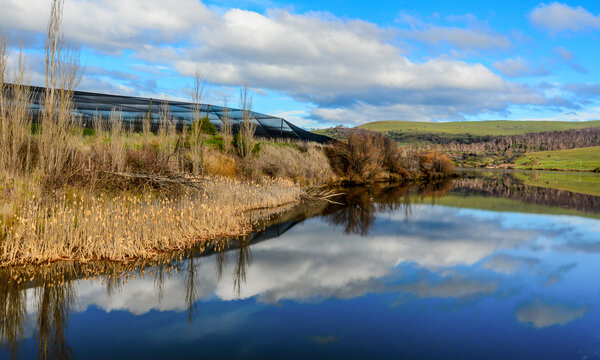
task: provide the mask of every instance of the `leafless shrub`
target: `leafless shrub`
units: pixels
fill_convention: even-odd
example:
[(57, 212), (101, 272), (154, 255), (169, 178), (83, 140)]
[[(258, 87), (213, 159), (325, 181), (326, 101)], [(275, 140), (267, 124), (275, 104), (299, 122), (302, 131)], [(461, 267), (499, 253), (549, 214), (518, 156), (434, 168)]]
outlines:
[(351, 133), (347, 142), (338, 142), (326, 148), (326, 153), (332, 168), (337, 175), (353, 182), (367, 182), (372, 181), (384, 174), (382, 168), (384, 156), (383, 151), (384, 142), (383, 135), (376, 133)]
[(349, 132), (347, 142), (336, 142), (325, 149), (332, 168), (337, 175), (351, 182), (364, 183), (389, 178), (441, 177), (451, 175), (454, 170), (453, 162), (441, 153), (431, 151), (427, 152), (415, 151), (408, 149), (399, 149), (393, 140), (380, 133), (367, 131)]

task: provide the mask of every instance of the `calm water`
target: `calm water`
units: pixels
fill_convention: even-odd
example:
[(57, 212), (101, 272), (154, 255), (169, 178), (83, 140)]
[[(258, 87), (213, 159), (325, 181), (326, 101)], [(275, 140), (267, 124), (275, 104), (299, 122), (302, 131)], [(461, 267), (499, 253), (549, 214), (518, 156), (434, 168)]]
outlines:
[(225, 248), (162, 258), (150, 263), (88, 265), (59, 264), (41, 270), (19, 270), (1, 271), (0, 300), (0, 340), (4, 345), (0, 358), (31, 358), (42, 357), (163, 359), (168, 358), (354, 358), (591, 359), (600, 357), (600, 197), (530, 186), (507, 174), (474, 174), (455, 181), (424, 186), (346, 190), (344, 205), (316, 204), (285, 214), (271, 223), (278, 223), (252, 238), (232, 242)]

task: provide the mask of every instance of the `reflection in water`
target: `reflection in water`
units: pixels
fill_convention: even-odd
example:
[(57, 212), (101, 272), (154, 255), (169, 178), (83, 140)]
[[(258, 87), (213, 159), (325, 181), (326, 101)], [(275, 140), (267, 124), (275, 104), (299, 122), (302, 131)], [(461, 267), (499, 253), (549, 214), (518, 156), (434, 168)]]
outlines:
[(444, 196), (453, 187), (453, 179), (437, 182), (420, 184), (416, 186), (399, 186), (357, 187), (344, 189), (343, 207), (333, 204), (324, 212), (331, 224), (344, 228), (344, 234), (357, 234), (366, 236), (374, 227), (377, 214), (395, 212), (402, 209), (405, 222), (408, 222), (411, 215), (411, 204), (428, 197), (434, 204), (436, 198)]
[(55, 359), (59, 358), (66, 359), (72, 355), (71, 350), (66, 340), (66, 330), (70, 312), (73, 307), (75, 300), (75, 292), (71, 280), (67, 280), (61, 279), (59, 283), (54, 277), (53, 282), (45, 281), (41, 288), (36, 288), (38, 298), (37, 302), (38, 306), (37, 310), (38, 318), (37, 322), (39, 341), (38, 353), (40, 358), (49, 359), (47, 358)]
[[(69, 358), (78, 352), (68, 331), (69, 319), (93, 305), (108, 312), (114, 309), (124, 310), (137, 316), (149, 314), (150, 310), (173, 311), (187, 314), (188, 331), (203, 326), (217, 334), (225, 324), (240, 326), (247, 315), (244, 311), (216, 314), (217, 320), (209, 318), (204, 314), (209, 305), (199, 307), (199, 303), (210, 299), (229, 300), (256, 297), (261, 304), (272, 304), (288, 300), (320, 302), (333, 298), (355, 299), (372, 294), (392, 294), (390, 316), (411, 301), (440, 300), (457, 300), (456, 304), (443, 303), (439, 308), (456, 309), (469, 306), (487, 297), (510, 302), (512, 320), (532, 329), (551, 328), (578, 322), (593, 311), (589, 304), (556, 296), (539, 296), (540, 292), (559, 286), (578, 270), (585, 271), (580, 259), (545, 259), (540, 251), (565, 250), (570, 242), (589, 244), (600, 231), (595, 221), (587, 229), (581, 218), (575, 233), (570, 221), (534, 215), (529, 222), (526, 216), (511, 217), (500, 213), (432, 206), (449, 194), (480, 194), (550, 205), (553, 193), (557, 199), (567, 199), (559, 190), (542, 190), (524, 185), (515, 180), (479, 178), (467, 179), (410, 186), (359, 188), (344, 189), (344, 206), (322, 203), (296, 208), (264, 223), (265, 230), (239, 239), (215, 242), (186, 253), (164, 254), (153, 259), (127, 263), (102, 262), (86, 264), (58, 263), (39, 268), (32, 267), (0, 269), (0, 338), (7, 355), (14, 358), (23, 351), (26, 343), (34, 341), (39, 358)], [(335, 329), (326, 329), (316, 334), (301, 336), (317, 346), (345, 342), (344, 336), (334, 335)], [(579, 211), (595, 211), (596, 199), (572, 196), (580, 201)], [(519, 294), (524, 288), (539, 291), (520, 298)], [(557, 200), (551, 204), (563, 204), (563, 200)]]
[(190, 258), (188, 262), (188, 266), (187, 271), (185, 274), (186, 292), (185, 296), (187, 307), (187, 317), (189, 323), (193, 322), (193, 316), (196, 310), (196, 300), (198, 297), (198, 293), (196, 287), (196, 281), (195, 274), (196, 268), (194, 264), (194, 258)]
[(233, 273), (233, 285), (235, 294), (239, 297), (241, 293), (242, 285), (246, 283), (247, 279), (247, 271), (251, 264), (252, 260), (252, 255), (249, 244), (249, 238), (244, 236), (239, 242), (239, 246), (237, 250), (236, 249), (237, 254), (236, 258), (237, 258), (235, 269)]
[(515, 178), (509, 173), (490, 173), (485, 176), (478, 174), (465, 173), (463, 179), (456, 180), (454, 184), (454, 191), (459, 192), (466, 189), (470, 194), (479, 194), (501, 198), (511, 199), (533, 204), (572, 209), (586, 213), (596, 214), (600, 214), (600, 197), (549, 188), (528, 185), (521, 181)]
[(11, 269), (0, 272), (0, 339), (11, 355), (14, 358), (19, 348), (19, 344), (24, 338), (24, 323), (27, 317), (26, 304), (26, 295), (23, 282), (15, 281), (14, 275), (15, 271)]
[(543, 328), (555, 325), (564, 325), (584, 316), (588, 312), (588, 307), (584, 306), (575, 306), (558, 303), (548, 303), (537, 299), (530, 303), (523, 304), (518, 307), (516, 311), (516, 317), (519, 322), (529, 324), (537, 328)]
[(25, 324), (27, 317), (28, 287), (34, 286), (34, 297), (37, 305), (35, 311), (37, 318), (36, 324), (38, 343), (38, 358), (69, 358), (73, 354), (66, 340), (66, 331), (70, 313), (76, 301), (75, 287), (72, 280), (74, 276), (73, 267), (67, 264), (49, 267), (37, 274), (35, 279), (29, 274), (24, 274), (14, 269), (5, 269), (0, 272), (0, 282), (2, 286), (0, 290), (0, 302), (1, 314), (0, 333), (5, 346), (12, 357), (16, 357), (20, 344), (25, 338)]

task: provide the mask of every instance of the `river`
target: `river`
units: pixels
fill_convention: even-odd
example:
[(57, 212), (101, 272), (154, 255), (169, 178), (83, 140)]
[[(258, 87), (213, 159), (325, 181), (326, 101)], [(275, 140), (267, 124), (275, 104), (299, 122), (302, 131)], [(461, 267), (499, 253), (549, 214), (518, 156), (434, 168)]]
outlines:
[(344, 195), (336, 199), (344, 205), (314, 202), (277, 216), (264, 224), (264, 231), (217, 246), (126, 264), (111, 263), (85, 264), (59, 263), (41, 268), (0, 269), (0, 358), (70, 358), (93, 359), (119, 358), (138, 359), (194, 358), (396, 358), (464, 359), (599, 358), (600, 347), (600, 197), (553, 188), (529, 185), (513, 173), (464, 173), (461, 179), (429, 184), (343, 189)]

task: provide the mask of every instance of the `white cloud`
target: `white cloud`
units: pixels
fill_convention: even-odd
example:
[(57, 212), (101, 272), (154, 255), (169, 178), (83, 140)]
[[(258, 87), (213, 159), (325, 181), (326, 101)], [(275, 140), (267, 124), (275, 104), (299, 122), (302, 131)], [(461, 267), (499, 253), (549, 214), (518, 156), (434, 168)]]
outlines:
[(550, 73), (545, 67), (541, 66), (535, 67), (531, 65), (528, 61), (520, 57), (516, 57), (494, 62), (493, 66), (497, 69), (504, 75), (511, 78), (525, 76), (535, 76), (546, 75)]
[[(63, 25), (66, 35), (81, 44), (112, 53), (130, 49), (135, 49), (146, 44), (160, 44), (177, 42), (196, 31), (200, 24), (210, 25), (215, 16), (201, 3), (194, 0), (163, 1), (159, 0), (130, 0), (126, 1), (112, 0), (66, 0), (64, 6)], [(16, 0), (3, 0), (0, 20), (5, 27), (25, 31), (44, 32), (50, 8), (48, 0), (38, 0), (22, 1)]]
[(537, 26), (545, 29), (552, 33), (565, 32), (577, 32), (591, 30), (600, 30), (600, 16), (592, 14), (581, 6), (574, 7), (558, 2), (554, 2), (550, 4), (541, 4), (533, 10), (530, 15), (530, 19), (533, 24)]
[[(339, 19), (329, 14), (315, 13), (295, 14), (285, 10), (270, 10), (265, 14), (237, 9), (217, 13), (196, 0), (170, 1), (67, 0), (65, 4), (64, 25), (66, 33), (86, 48), (114, 54), (131, 51), (132, 57), (148, 64), (167, 65), (185, 77), (192, 75), (198, 63), (207, 81), (218, 86), (238, 86), (245, 80), (253, 87), (278, 91), (317, 108), (312, 113), (319, 120), (337, 122), (341, 117), (347, 123), (377, 118), (384, 114), (390, 119), (402, 119), (410, 116), (411, 120), (456, 119), (484, 112), (503, 112), (512, 104), (550, 106), (554, 102), (535, 89), (506, 81), (481, 64), (440, 57), (423, 62), (412, 61), (402, 55), (402, 49), (390, 42), (397, 32), (364, 21)], [(508, 48), (511, 40), (488, 29), (430, 28), (413, 33), (423, 41), (442, 41), (469, 48)], [(27, 4), (17, 0), (4, 0), (0, 21), (8, 28), (28, 32), (42, 32), (46, 22), (48, 3), (44, 0), (33, 0)], [(146, 92), (152, 91), (152, 84), (121, 81), (119, 87), (129, 92), (134, 86), (142, 86)], [(94, 84), (89, 80), (83, 84)]]

